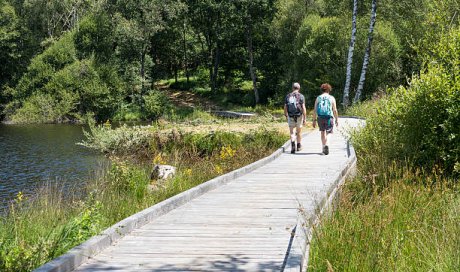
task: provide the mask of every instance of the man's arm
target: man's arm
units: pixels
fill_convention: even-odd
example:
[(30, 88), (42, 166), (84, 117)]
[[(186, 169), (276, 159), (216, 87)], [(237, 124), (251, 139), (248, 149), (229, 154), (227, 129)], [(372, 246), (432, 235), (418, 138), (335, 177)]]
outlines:
[(284, 114), (287, 119), (288, 116), (287, 106), (285, 103), (284, 108)]
[(306, 124), (306, 120), (307, 116), (305, 102), (302, 104), (303, 123), (305, 126)]

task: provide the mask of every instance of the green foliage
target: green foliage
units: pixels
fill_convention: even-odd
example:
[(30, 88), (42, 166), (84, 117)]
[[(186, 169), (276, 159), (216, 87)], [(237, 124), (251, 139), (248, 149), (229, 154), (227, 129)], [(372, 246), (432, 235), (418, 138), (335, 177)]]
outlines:
[(31, 96), (24, 102), (22, 107), (17, 110), (14, 114), (10, 116), (11, 120), (16, 123), (60, 123), (71, 120), (73, 116), (69, 115), (77, 102), (76, 98), (72, 93), (64, 92), (57, 100), (53, 95), (47, 94), (37, 93)]
[[(317, 15), (310, 15), (305, 18), (298, 32), (296, 50), (299, 54), (294, 60), (296, 76), (308, 92), (306, 99), (312, 103), (318, 92), (310, 90), (318, 90), (322, 83), (327, 82), (332, 85), (339, 100), (342, 96), (341, 91), (343, 91), (349, 40), (348, 34), (350, 26), (346, 17), (321, 17)], [(384, 88), (388, 85), (400, 82), (401, 77), (400, 48), (399, 42), (391, 27), (388, 23), (380, 21), (376, 28), (373, 45), (372, 58), (368, 71), (371, 80), (366, 82), (366, 91), (364, 95), (368, 97), (377, 89)], [(357, 39), (358, 43), (355, 52), (355, 59), (352, 70), (354, 71), (352, 81), (355, 85), (351, 89), (356, 88), (359, 78), (359, 74), (362, 64), (359, 60), (364, 56), (364, 50), (367, 32), (361, 27), (358, 31)]]
[[(177, 175), (173, 178), (163, 181), (150, 180), (151, 166), (143, 167), (113, 157), (112, 165), (100, 176), (85, 182), (83, 186), (64, 195), (62, 188), (47, 187), (30, 198), (20, 193), (6, 215), (0, 219), (0, 271), (29, 271), (60, 255), (106, 228), (135, 213), (203, 182), (252, 162), (265, 156), (277, 148), (284, 139), (279, 133), (270, 131), (248, 132), (244, 135), (233, 136), (227, 133), (215, 133), (216, 136), (197, 137), (195, 142), (188, 136), (178, 137), (177, 133), (168, 133), (161, 138), (152, 134), (150, 127), (143, 130), (150, 135), (142, 139), (138, 137), (139, 128), (133, 128), (131, 133), (127, 133), (128, 128), (124, 127), (113, 130), (106, 127), (100, 127), (97, 136), (100, 140), (116, 134), (124, 139), (118, 142), (141, 142), (130, 146), (141, 146), (144, 139), (155, 140), (150, 147), (143, 147), (149, 151), (149, 158), (155, 163), (169, 163), (178, 167)], [(216, 146), (210, 155), (201, 155), (199, 151), (207, 151), (209, 146)], [(231, 147), (236, 136), (239, 140), (238, 148)], [(101, 150), (95, 145), (91, 147)], [(195, 148), (202, 145), (200, 150)], [(99, 141), (99, 148), (103, 145)], [(109, 148), (118, 146), (112, 145)], [(222, 141), (227, 145), (222, 145)]]
[(170, 107), (168, 98), (163, 92), (156, 90), (152, 90), (154, 91), (150, 91), (148, 95), (144, 96), (144, 106), (145, 116), (149, 119), (156, 119), (164, 114), (168, 111)]
[(124, 103), (119, 106), (112, 119), (115, 122), (121, 122), (125, 121), (127, 122), (138, 121), (143, 119), (143, 116), (141, 108), (138, 104), (132, 103), (126, 104), (128, 103)]
[(447, 175), (459, 175), (453, 171), (460, 160), (460, 122), (458, 106), (460, 99), (460, 86), (457, 79), (459, 74), (458, 55), (460, 51), (459, 34), (459, 29), (453, 31), (442, 40), (438, 47), (440, 59), (437, 64), (432, 64), (418, 77), (414, 77), (409, 88), (401, 87), (392, 92), (391, 95), (381, 100), (376, 107), (377, 113), (368, 117), (367, 124), (355, 141), (358, 152), (368, 153), (372, 150), (378, 150), (377, 156), (382, 155), (390, 161), (395, 159), (399, 161), (409, 160), (415, 166), (421, 166), (430, 169), (436, 166)]
[(5, 271), (29, 271), (62, 254), (74, 246), (79, 244), (101, 231), (102, 216), (100, 212), (103, 204), (94, 198), (90, 193), (84, 201), (72, 202), (73, 206), (64, 201), (63, 196), (49, 187), (49, 191), (41, 191), (42, 195), (37, 199), (28, 199), (20, 193), (10, 207), (10, 212), (0, 220), (0, 270)]
[[(359, 194), (359, 190), (346, 188), (337, 211), (329, 218), (323, 218), (320, 227), (314, 229), (308, 271), (457, 271), (460, 267), (460, 239), (459, 232), (460, 200), (458, 191), (439, 187), (431, 188), (425, 188), (419, 184), (426, 183), (423, 176), (414, 176), (411, 172), (399, 179), (393, 180), (393, 184), (380, 194), (373, 196), (363, 204), (350, 201), (349, 194)], [(417, 184), (407, 184), (408, 180)]]
[(113, 24), (108, 14), (99, 11), (98, 13), (92, 14), (86, 17), (80, 22), (78, 31), (74, 34), (74, 42), (80, 59), (85, 58), (89, 58), (94, 54), (99, 62), (110, 60), (112, 53), (113, 42), (114, 37), (113, 30)]
[(138, 200), (142, 200), (147, 192), (147, 186), (150, 182), (148, 173), (144, 169), (130, 165), (124, 162), (120, 161), (121, 162), (114, 162), (111, 167), (108, 173), (108, 182), (110, 183), (110, 187), (117, 190), (121, 193), (125, 193), (127, 192), (135, 195)]
[(76, 51), (73, 42), (71, 33), (64, 36), (41, 54), (35, 57), (31, 62), (25, 74), (20, 80), (18, 84), (15, 88), (12, 94), (14, 99), (18, 100), (21, 102), (35, 92), (43, 89), (44, 87), (53, 76), (55, 72), (76, 61)]
[(113, 129), (109, 123), (103, 125), (97, 126), (93, 123), (89, 123), (90, 130), (84, 132), (87, 139), (80, 144), (103, 153), (117, 155), (138, 154), (144, 152), (148, 152), (148, 147), (152, 137), (152, 132), (147, 129), (138, 126), (130, 127), (126, 125)]
[[(18, 72), (21, 58), (20, 45), (21, 28), (19, 19), (13, 7), (8, 3), (3, 0), (0, 3), (0, 63), (2, 63), (0, 70), (0, 89), (13, 78), (14, 74)], [(0, 104), (2, 101), (2, 96), (0, 92)]]
[[(253, 57), (252, 65), (262, 103), (280, 104), (293, 81), (301, 82), (308, 100), (314, 97), (319, 84), (328, 81), (340, 99), (344, 83), (352, 3), (344, 0), (301, 1), (297, 0), (218, 1), (214, 0), (201, 1), (128, 1), (120, 2), (36, 0), (23, 2), (3, 0), (1, 14), (0, 62), (5, 63), (0, 70), (1, 106), (8, 119), (35, 93), (50, 93), (44, 89), (52, 77), (63, 70), (60, 80), (69, 80), (72, 84), (82, 79), (81, 73), (69, 74), (75, 70), (66, 67), (77, 62), (92, 61), (85, 88), (91, 80), (94, 85), (94, 92), (79, 92), (76, 107), (67, 115), (76, 118), (90, 111), (100, 120), (115, 119), (119, 120), (152, 119), (160, 114), (154, 110), (144, 108), (144, 100), (152, 105), (158, 102), (149, 94), (157, 80), (175, 78), (175, 83), (169, 82), (171, 88), (184, 89), (210, 96), (223, 105), (252, 106), (255, 102), (249, 70), (249, 52)], [(363, 95), (366, 99), (379, 90), (404, 84), (406, 78), (418, 73), (443, 33), (458, 25), (460, 8), (457, 0), (423, 1), (409, 0), (405, 1), (383, 0), (379, 2), (379, 11), (369, 69)], [(370, 2), (359, 2), (357, 40), (352, 71), (351, 96), (357, 84), (366, 42)], [(62, 101), (61, 93), (72, 92), (77, 88), (71, 85), (68, 90), (54, 91), (53, 100)], [(65, 82), (56, 85), (65, 87)]]
[(345, 271), (416, 271), (420, 270), (445, 271), (458, 271), (460, 267), (459, 205), (460, 201), (458, 189), (460, 132), (459, 104), (460, 100), (458, 53), (460, 49), (459, 38), (460, 29), (456, 27), (441, 35), (438, 43), (429, 49), (432, 53), (427, 62), (427, 69), (411, 80), (409, 87), (400, 87), (383, 97), (351, 108), (349, 113), (366, 117), (366, 126), (351, 136), (358, 156), (358, 174), (345, 188), (337, 209), (330, 217), (322, 219), (319, 228), (315, 228), (310, 254), (309, 270), (318, 271), (330, 270)]

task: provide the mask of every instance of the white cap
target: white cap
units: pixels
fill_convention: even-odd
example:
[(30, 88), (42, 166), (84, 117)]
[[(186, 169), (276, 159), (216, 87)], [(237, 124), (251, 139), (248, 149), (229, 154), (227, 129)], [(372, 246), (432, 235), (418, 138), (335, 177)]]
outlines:
[(300, 90), (300, 84), (296, 82), (294, 84), (293, 82), (292, 88), (298, 90)]

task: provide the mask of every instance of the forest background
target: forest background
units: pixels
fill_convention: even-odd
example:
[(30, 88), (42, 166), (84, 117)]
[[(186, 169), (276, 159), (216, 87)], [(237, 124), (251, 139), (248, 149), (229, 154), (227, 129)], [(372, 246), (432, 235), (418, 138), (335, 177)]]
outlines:
[[(230, 1), (208, 0), (126, 0), (122, 1), (88, 0), (0, 0), (0, 103), (1, 119), (16, 123), (54, 123), (84, 121), (89, 116), (94, 116), (98, 121), (127, 119), (152, 120), (162, 115), (167, 108), (163, 87), (186, 90), (214, 99), (221, 107), (262, 105), (280, 106), (293, 81), (300, 82), (308, 104), (312, 104), (321, 83), (328, 82), (333, 86), (335, 95), (341, 104), (345, 81), (352, 24), (353, 0), (238, 0)], [(366, 79), (360, 100), (368, 99), (393, 87), (407, 84), (407, 79), (420, 73), (426, 63), (426, 56), (432, 54), (432, 47), (448, 29), (458, 27), (460, 6), (457, 0), (430, 1), (426, 0), (380, 0), (378, 4), (377, 18)], [(356, 1), (356, 37), (350, 82), (350, 97), (354, 97), (360, 77), (367, 43), (372, 1)]]

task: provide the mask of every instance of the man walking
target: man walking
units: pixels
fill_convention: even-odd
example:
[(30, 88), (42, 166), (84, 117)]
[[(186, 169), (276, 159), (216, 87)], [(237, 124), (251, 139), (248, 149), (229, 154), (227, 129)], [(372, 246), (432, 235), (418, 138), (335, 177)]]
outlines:
[[(306, 115), (305, 100), (304, 96), (300, 92), (300, 83), (294, 83), (292, 87), (292, 92), (287, 95), (285, 99), (284, 113), (287, 120), (290, 132), (291, 146), (291, 153), (302, 150), (301, 141), (301, 133), (302, 125), (306, 125)], [(297, 147), (295, 141), (297, 137)], [(294, 133), (294, 129), (296, 130)]]
[(330, 93), (332, 89), (329, 84), (326, 83), (321, 85), (322, 95), (318, 96), (315, 102), (313, 114), (313, 127), (316, 128), (316, 122), (318, 122), (319, 129), (321, 133), (322, 151), (325, 155), (329, 155), (329, 134), (333, 133), (334, 121), (335, 119), (335, 124), (338, 128), (338, 114), (336, 104), (336, 100)]

